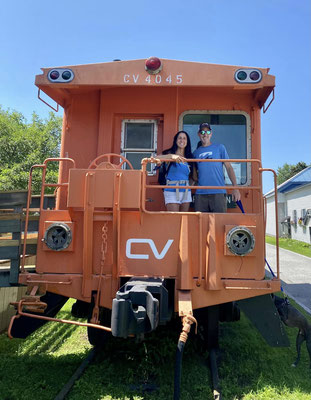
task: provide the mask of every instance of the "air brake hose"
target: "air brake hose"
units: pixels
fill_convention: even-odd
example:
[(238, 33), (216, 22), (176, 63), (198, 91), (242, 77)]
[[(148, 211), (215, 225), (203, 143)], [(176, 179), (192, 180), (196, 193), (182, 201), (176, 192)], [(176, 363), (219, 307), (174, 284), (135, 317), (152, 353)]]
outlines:
[(184, 316), (182, 321), (183, 325), (182, 331), (179, 338), (176, 354), (175, 364), (174, 385), (174, 400), (179, 400), (180, 398), (181, 375), (182, 369), (182, 360), (183, 352), (192, 324), (195, 323), (196, 325), (196, 334), (197, 332), (197, 322), (195, 318), (191, 315)]
[(174, 385), (174, 400), (179, 400), (180, 398), (181, 375), (182, 367), (182, 361), (183, 351), (186, 343), (180, 340), (178, 342), (176, 354), (175, 364)]

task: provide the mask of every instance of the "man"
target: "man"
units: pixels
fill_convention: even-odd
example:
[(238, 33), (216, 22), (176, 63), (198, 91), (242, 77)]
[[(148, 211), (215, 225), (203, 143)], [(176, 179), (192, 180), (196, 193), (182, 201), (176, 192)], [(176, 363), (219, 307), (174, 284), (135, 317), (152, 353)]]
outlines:
[[(197, 162), (196, 171), (198, 175), (198, 186), (225, 186), (225, 179), (223, 169), (223, 164), (224, 164), (231, 182), (235, 187), (237, 184), (235, 174), (230, 162), (224, 162)], [(196, 189), (194, 207), (195, 205), (195, 211), (225, 213), (227, 208), (226, 199), (226, 189)], [(193, 152), (193, 157), (196, 159), (229, 159), (225, 146), (221, 144), (212, 143), (211, 140), (213, 134), (210, 125), (207, 123), (202, 123), (199, 128), (198, 136), (199, 136), (202, 145)], [(232, 193), (232, 197), (234, 201), (240, 200), (240, 190), (234, 189)], [(196, 178), (195, 173), (193, 178)]]

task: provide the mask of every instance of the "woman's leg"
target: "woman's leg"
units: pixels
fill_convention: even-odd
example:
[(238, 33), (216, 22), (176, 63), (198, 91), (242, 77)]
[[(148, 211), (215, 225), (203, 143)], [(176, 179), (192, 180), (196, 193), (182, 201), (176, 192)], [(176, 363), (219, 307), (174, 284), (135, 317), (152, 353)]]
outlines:
[(183, 212), (187, 212), (189, 211), (190, 203), (191, 202), (186, 202), (188, 203), (182, 203), (181, 206), (180, 211)]
[(180, 205), (177, 203), (169, 203), (167, 204), (166, 205), (167, 211), (171, 211), (175, 212), (177, 211), (178, 213)]

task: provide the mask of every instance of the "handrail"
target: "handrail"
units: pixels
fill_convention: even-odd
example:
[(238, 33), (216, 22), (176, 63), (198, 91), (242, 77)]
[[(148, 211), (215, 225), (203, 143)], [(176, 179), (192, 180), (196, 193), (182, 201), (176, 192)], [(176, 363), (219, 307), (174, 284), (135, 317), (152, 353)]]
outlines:
[[(65, 323), (73, 325), (88, 327), (99, 329), (109, 332), (111, 332), (111, 328), (102, 325), (89, 323), (83, 323), (78, 321), (62, 319), (54, 318), (36, 314), (31, 314), (23, 311), (23, 306), (26, 305), (30, 306), (32, 305), (36, 306), (40, 305), (44, 305), (47, 303), (37, 302), (28, 302), (22, 299), (17, 304), (17, 313), (11, 319), (10, 324), (8, 330), (8, 338), (13, 339), (11, 332), (13, 325), (14, 321), (22, 316), (27, 317), (44, 320), (47, 321), (51, 321)], [(14, 305), (17, 303), (10, 303)]]
[(264, 102), (263, 109), (263, 113), (266, 113), (273, 101), (274, 101), (275, 97), (275, 89), (273, 88), (272, 94), (272, 98), (269, 103), (267, 107), (266, 108), (265, 104)]
[(68, 182), (66, 183), (55, 183), (57, 184), (49, 183), (45, 183), (45, 179), (47, 164), (50, 162), (68, 162), (73, 164), (73, 168), (76, 168), (76, 164), (74, 160), (70, 158), (59, 157), (57, 158), (49, 158), (45, 159), (43, 164), (45, 167), (43, 171), (42, 180), (41, 195), (40, 206), (40, 210), (43, 209), (45, 188), (48, 187), (57, 187), (55, 188), (62, 187), (68, 187)]
[(73, 168), (76, 168), (76, 164), (74, 160), (69, 158), (58, 157), (60, 158), (48, 158), (44, 160), (43, 164), (36, 164), (31, 167), (29, 175), (28, 188), (28, 195), (27, 200), (26, 213), (24, 233), (24, 240), (22, 257), (21, 264), (21, 272), (24, 274), (25, 270), (26, 243), (27, 239), (28, 227), (30, 207), (31, 196), (32, 186), (32, 173), (35, 168), (42, 168), (41, 188), (40, 207), (40, 213), (43, 208), (44, 202), (44, 197), (45, 187), (68, 187), (68, 183), (60, 183), (54, 184), (45, 182), (46, 170), (48, 162), (60, 162), (65, 161), (73, 163)]
[(276, 252), (277, 270), (277, 279), (280, 279), (279, 262), (279, 236), (278, 217), (278, 206), (277, 187), (277, 176), (276, 172), (272, 169), (263, 168), (259, 168), (259, 171), (260, 173), (265, 172), (272, 172), (274, 176), (274, 182), (275, 202), (275, 211), (276, 231)]
[[(22, 257), (21, 264), (21, 272), (24, 273), (25, 271), (25, 262), (26, 250), (27, 234), (28, 230), (29, 214), (31, 197), (32, 179), (32, 173), (35, 168), (44, 168), (46, 167), (42, 164), (36, 164), (31, 167), (29, 175), (28, 188), (27, 204), (26, 209), (26, 214), (24, 232), (24, 240)], [(41, 199), (40, 201), (40, 211), (41, 209)]]
[[(150, 211), (146, 210), (146, 189), (150, 188), (155, 189), (161, 188), (162, 189), (167, 188), (167, 185), (147, 185), (146, 182), (147, 172), (146, 167), (148, 163), (159, 163), (155, 156), (152, 158), (145, 158), (141, 161), (143, 174), (142, 181), (142, 211), (148, 214), (163, 214), (167, 215), (170, 214), (174, 214), (177, 212), (167, 211)], [(199, 244), (200, 247), (199, 252), (200, 256), (199, 269), (199, 275), (196, 284), (200, 287), (202, 280), (203, 269), (202, 254), (202, 212), (191, 212), (178, 212), (178, 214), (185, 215), (197, 216), (199, 219), (199, 233), (200, 237)], [(261, 185), (247, 186), (245, 187), (229, 185), (231, 186), (201, 186), (199, 187), (195, 185), (181, 186), (175, 186), (174, 184), (174, 188), (185, 189), (209, 189), (213, 188), (218, 189), (229, 189), (250, 190), (261, 190)], [(261, 166), (261, 161), (258, 159), (208, 159), (204, 160), (198, 159), (187, 159), (187, 162), (230, 162), (257, 163), (260, 170)], [(168, 159), (160, 159), (160, 163), (165, 162), (176, 162), (176, 160)]]
[[(176, 160), (168, 159), (170, 158), (157, 160), (155, 156), (151, 158), (144, 158), (141, 162), (143, 175), (142, 182), (142, 211), (149, 214), (159, 214), (164, 213), (166, 214), (171, 212), (165, 211), (159, 211), (155, 212), (146, 210), (146, 189), (163, 189), (167, 188), (167, 185), (146, 185), (146, 167), (148, 163), (157, 163), (159, 164), (165, 162), (177, 162)], [(257, 190), (261, 190), (261, 185), (239, 186), (228, 185), (224, 186), (206, 186), (188, 185), (186, 186), (174, 185), (174, 189), (196, 189), (194, 190), (203, 189), (220, 189)], [(261, 168), (261, 161), (258, 159), (194, 159), (187, 159), (187, 162), (230, 162), (253, 163), (257, 163), (259, 166), (258, 170), (262, 169)], [(179, 212), (179, 214), (185, 215), (189, 214), (193, 215), (193, 212)]]
[(40, 97), (40, 94), (41, 90), (39, 87), (38, 92), (38, 99), (42, 101), (42, 102), (48, 106), (53, 110), (56, 112), (60, 111), (59, 110), (59, 105), (60, 104), (56, 103), (57, 104), (57, 108), (55, 108), (51, 105), (49, 104), (44, 100)]

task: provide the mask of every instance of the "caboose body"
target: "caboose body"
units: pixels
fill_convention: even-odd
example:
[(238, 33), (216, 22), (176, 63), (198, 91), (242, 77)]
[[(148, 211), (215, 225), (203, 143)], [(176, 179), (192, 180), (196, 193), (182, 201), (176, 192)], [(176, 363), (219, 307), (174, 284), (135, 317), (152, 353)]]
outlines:
[[(50, 318), (36, 312), (36, 307), (43, 307), (39, 297), (48, 293), (78, 300), (74, 314), (87, 317), (91, 341), (95, 342), (94, 329), (112, 330), (114, 336), (140, 335), (156, 328), (159, 323), (165, 323), (175, 312), (184, 317), (217, 305), (225, 311), (225, 319), (233, 318), (234, 302), (280, 291), (279, 267), (273, 279), (265, 279), (265, 224), (262, 179), (260, 126), (261, 110), (274, 88), (275, 80), (268, 69), (218, 65), (168, 60), (150, 60), (118, 61), (100, 64), (46, 68), (35, 82), (39, 89), (64, 108), (61, 154), (59, 158), (34, 167), (42, 169), (42, 192), (35, 273), (28, 273), (22, 265), (18, 282), (29, 287), (28, 303), (21, 303), (18, 311), (29, 319), (30, 311), (38, 318)], [(193, 150), (196, 146), (198, 125), (207, 121), (213, 128), (214, 140), (226, 145), (235, 172), (245, 213), (241, 212), (230, 199), (230, 192), (235, 188), (227, 185), (228, 209), (226, 213), (181, 212), (165, 212), (162, 188), (158, 184), (153, 162), (157, 154), (170, 147), (175, 133), (180, 130), (188, 132), (192, 140)], [(49, 186), (56, 186), (56, 209), (43, 209), (44, 190)], [(44, 179), (49, 162), (59, 162), (59, 183), (52, 185)], [(13, 333), (18, 331), (17, 325), (19, 321), (15, 319), (11, 327)]]

